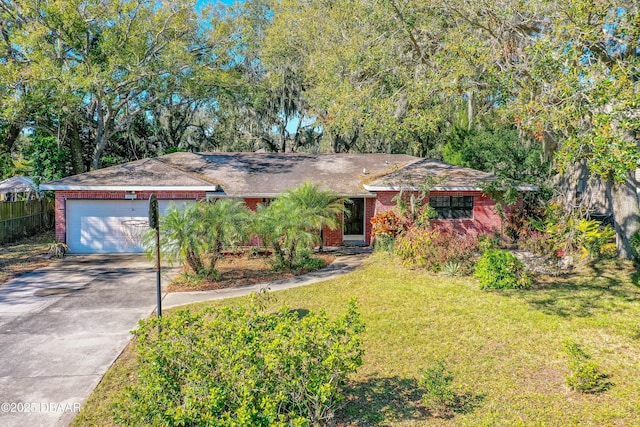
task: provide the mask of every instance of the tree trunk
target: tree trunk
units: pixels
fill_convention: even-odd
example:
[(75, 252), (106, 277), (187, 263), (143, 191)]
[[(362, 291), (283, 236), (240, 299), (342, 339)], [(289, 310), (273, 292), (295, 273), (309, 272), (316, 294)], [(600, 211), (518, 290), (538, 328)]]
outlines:
[(617, 243), (619, 258), (631, 259), (633, 255), (631, 248), (631, 239), (634, 234), (640, 231), (640, 210), (638, 198), (638, 183), (634, 171), (627, 175), (625, 182), (617, 184), (611, 183), (607, 185), (607, 195), (610, 199), (613, 212), (614, 227), (617, 234)]
[(83, 148), (78, 127), (79, 127), (77, 121), (73, 120), (68, 125), (68, 133), (69, 145), (71, 152), (71, 162), (74, 175), (75, 174), (79, 174), (85, 172), (83, 156)]
[(0, 151), (1, 152), (11, 153), (16, 142), (20, 134), (22, 127), (15, 123), (11, 123), (8, 128), (6, 132), (3, 136), (2, 140), (0, 140), (0, 144), (2, 147)]
[[(96, 126), (95, 147), (92, 161), (92, 165), (94, 170), (100, 169), (101, 165), (101, 159), (111, 134), (110, 130), (111, 128), (113, 118), (112, 111), (99, 100), (96, 103), (97, 121)], [(103, 109), (107, 108), (106, 114)]]
[(469, 131), (473, 130), (474, 126), (475, 116), (475, 108), (474, 97), (475, 99), (474, 92), (471, 90), (467, 92), (467, 98), (468, 96), (467, 103), (467, 121), (468, 119), (467, 130)]

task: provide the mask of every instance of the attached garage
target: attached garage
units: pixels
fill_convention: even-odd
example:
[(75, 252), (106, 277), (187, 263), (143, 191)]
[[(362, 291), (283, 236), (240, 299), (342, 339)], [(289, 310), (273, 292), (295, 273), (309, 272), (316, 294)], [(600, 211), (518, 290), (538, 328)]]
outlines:
[[(135, 222), (139, 223), (148, 219), (148, 200), (101, 200), (67, 199), (66, 204), (66, 223), (70, 225), (66, 230), (66, 240), (70, 252), (78, 254), (101, 253), (138, 253), (143, 252), (143, 248), (136, 240), (134, 235), (137, 230), (132, 231), (130, 227), (136, 227)], [(161, 214), (165, 213), (170, 204), (170, 200), (159, 200), (159, 209)], [(174, 200), (173, 202), (179, 205), (188, 202), (185, 200)]]

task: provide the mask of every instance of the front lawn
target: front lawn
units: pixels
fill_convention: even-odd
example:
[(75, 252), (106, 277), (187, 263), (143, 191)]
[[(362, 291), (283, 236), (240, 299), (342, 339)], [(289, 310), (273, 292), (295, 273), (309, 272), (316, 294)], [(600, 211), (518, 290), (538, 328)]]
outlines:
[[(474, 280), (469, 278), (448, 278), (402, 267), (394, 257), (376, 253), (363, 268), (331, 281), (275, 293), (275, 306), (285, 305), (296, 310), (326, 310), (330, 316), (343, 313), (350, 298), (356, 297), (367, 328), (364, 334), (365, 361), (349, 385), (347, 406), (337, 415), (336, 426), (421, 426), (425, 425), (466, 426), (498, 425), (503, 426), (587, 426), (640, 425), (640, 278), (629, 264), (608, 263), (565, 278), (546, 278), (535, 289), (507, 291), (482, 291)], [(123, 386), (135, 378), (134, 359), (129, 349), (110, 371), (84, 407), (73, 425), (110, 425), (110, 406)], [(462, 403), (451, 418), (436, 417), (422, 406), (417, 381), (424, 369), (441, 357), (454, 376), (453, 385)], [(570, 390), (564, 382), (569, 370), (563, 344), (568, 340), (578, 343), (609, 377), (610, 388), (602, 394), (583, 394)], [(238, 299), (195, 306), (237, 304)]]

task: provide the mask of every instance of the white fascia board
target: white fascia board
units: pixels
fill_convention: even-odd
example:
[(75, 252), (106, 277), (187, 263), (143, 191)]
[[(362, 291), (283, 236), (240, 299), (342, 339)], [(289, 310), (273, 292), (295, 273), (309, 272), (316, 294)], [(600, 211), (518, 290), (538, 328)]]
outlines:
[[(369, 191), (421, 191), (421, 188), (412, 186), (376, 186), (364, 185), (364, 188)], [(431, 188), (431, 191), (482, 191), (482, 189), (477, 187), (463, 186), (465, 187), (449, 187), (437, 186)]]
[[(409, 186), (377, 186), (363, 185), (366, 190), (374, 192), (379, 191), (421, 191), (421, 188), (417, 187)], [(431, 191), (483, 191), (483, 189), (478, 187), (466, 186), (436, 186), (432, 188), (431, 187)], [(521, 191), (537, 191), (539, 187), (531, 185), (521, 186), (516, 187), (516, 190)]]
[[(212, 192), (207, 194), (207, 196), (217, 198), (240, 198), (244, 199), (257, 198), (265, 198), (274, 199), (280, 196), (283, 193), (232, 193), (216, 192)], [(337, 197), (352, 198), (375, 198), (377, 194), (369, 193), (359, 193), (357, 194), (337, 194)]]
[(67, 191), (211, 191), (217, 188), (215, 185), (205, 186), (133, 186), (135, 185), (121, 186), (114, 185), (106, 186), (68, 185), (55, 185), (42, 184), (39, 188), (40, 190)]

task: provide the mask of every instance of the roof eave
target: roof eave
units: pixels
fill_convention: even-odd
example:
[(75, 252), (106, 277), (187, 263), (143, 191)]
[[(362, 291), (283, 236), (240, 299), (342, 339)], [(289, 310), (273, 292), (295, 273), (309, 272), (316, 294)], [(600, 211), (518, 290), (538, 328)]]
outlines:
[(59, 191), (216, 191), (219, 187), (213, 184), (206, 186), (201, 185), (197, 186), (152, 186), (130, 185), (69, 185), (47, 184), (40, 185), (40, 190)]
[[(411, 186), (382, 186), (366, 185), (366, 183), (363, 187), (370, 192), (385, 191), (421, 191), (422, 188)], [(471, 186), (436, 186), (429, 189), (432, 191), (484, 191), (483, 188)], [(517, 191), (537, 191), (539, 186), (529, 185), (515, 187)]]
[[(234, 193), (216, 192), (207, 195), (211, 197), (226, 198), (273, 198), (279, 197), (283, 193)], [(366, 192), (367, 193), (362, 192), (358, 193), (340, 193), (336, 194), (337, 197), (352, 198), (375, 198), (376, 196), (374, 193)]]

